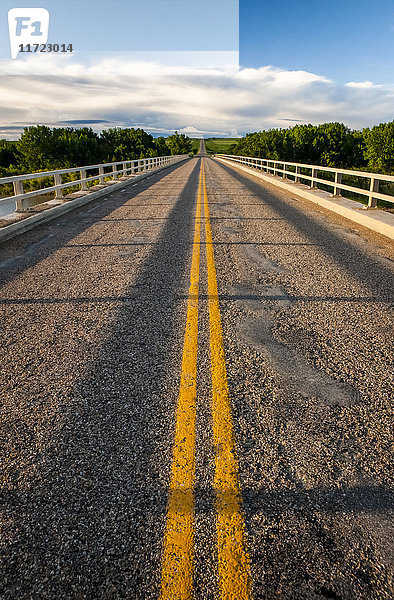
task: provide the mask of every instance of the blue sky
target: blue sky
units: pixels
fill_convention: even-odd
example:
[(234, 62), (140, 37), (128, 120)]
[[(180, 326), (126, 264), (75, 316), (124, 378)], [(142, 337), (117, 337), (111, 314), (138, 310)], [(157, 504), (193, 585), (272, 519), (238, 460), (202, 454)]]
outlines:
[[(291, 70), (305, 70), (322, 75), (343, 83), (356, 80), (371, 80), (377, 83), (394, 83), (394, 0), (314, 0), (282, 0), (278, 3), (267, 0), (239, 0), (239, 24), (240, 64), (244, 67), (259, 67), (269, 65)], [(99, 52), (143, 50), (151, 51), (180, 50), (236, 50), (238, 43), (238, 0), (113, 0), (108, 11), (108, 0), (21, 0), (20, 6), (46, 6), (51, 12), (50, 41), (72, 41), (77, 51), (94, 55)], [(8, 9), (19, 5), (14, 1), (0, 0), (1, 13), (0, 26), (0, 57), (9, 57), (9, 49), (6, 16)]]
[[(49, 43), (73, 43), (74, 55), (25, 54), (14, 61), (10, 59), (7, 18), (8, 9), (18, 7), (15, 1), (0, 0), (0, 137), (16, 139), (25, 125), (43, 123), (53, 126), (90, 124), (98, 131), (107, 126), (139, 126), (156, 135), (170, 133), (176, 129), (196, 137), (213, 135), (234, 136), (271, 127), (288, 127), (295, 123), (319, 123), (338, 120), (355, 129), (393, 120), (394, 115), (394, 0), (330, 0), (281, 0), (278, 4), (268, 0), (239, 0), (213, 0), (111, 0), (21, 0), (19, 6), (48, 8), (50, 12)], [(240, 69), (226, 55), (237, 56), (238, 44)]]
[(376, 83), (394, 83), (394, 0), (299, 0), (281, 0), (277, 3), (265, 0), (240, 0), (240, 65), (258, 67), (264, 65), (272, 65), (292, 70), (302, 69), (325, 76), (340, 82), (370, 80)]
[(20, 6), (25, 7), (44, 7), (50, 11), (50, 31), (49, 42), (72, 42), (77, 52), (89, 52), (93, 54), (100, 52), (155, 51), (238, 50), (238, 0), (23, 0), (19, 3), (7, 0), (0, 0), (2, 18), (0, 24), (0, 56), (9, 56), (7, 14), (9, 9)]

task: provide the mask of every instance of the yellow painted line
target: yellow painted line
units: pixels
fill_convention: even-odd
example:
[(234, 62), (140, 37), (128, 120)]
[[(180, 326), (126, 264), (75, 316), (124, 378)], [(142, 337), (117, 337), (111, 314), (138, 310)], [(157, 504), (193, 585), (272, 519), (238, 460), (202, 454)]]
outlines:
[(238, 462), (235, 450), (231, 407), (228, 389), (216, 274), (204, 165), (203, 163), (203, 186), (208, 282), (209, 311), (210, 321), (210, 340), (213, 406), (213, 433), (216, 452), (214, 485), (216, 492), (218, 557), (220, 600), (250, 600), (252, 596), (251, 587), (250, 564), (245, 538), (245, 524), (243, 514), (238, 472)]
[(193, 581), (194, 521), (195, 445), (196, 393), (198, 326), (198, 304), (200, 249), (201, 219), (202, 177), (201, 170), (198, 192), (190, 282), (186, 328), (184, 340), (181, 377), (176, 419), (175, 441), (174, 446), (170, 488), (163, 556), (160, 600), (188, 600), (192, 597)]

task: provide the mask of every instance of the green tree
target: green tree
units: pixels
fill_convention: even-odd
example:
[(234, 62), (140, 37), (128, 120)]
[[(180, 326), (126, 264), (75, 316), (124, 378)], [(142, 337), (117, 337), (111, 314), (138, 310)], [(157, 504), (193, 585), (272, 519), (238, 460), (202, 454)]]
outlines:
[(190, 139), (184, 135), (186, 134), (180, 134), (176, 131), (173, 135), (169, 136), (166, 140), (166, 143), (172, 155), (187, 154), (192, 151), (192, 143)]
[(364, 140), (360, 132), (351, 130), (342, 123), (327, 123), (318, 126), (308, 125), (298, 125), (288, 129), (275, 129), (249, 134), (240, 140), (234, 150), (234, 154), (309, 164), (316, 164), (333, 167), (362, 167), (364, 163)]
[(21, 157), (20, 166), (28, 172), (44, 170), (54, 170), (58, 168), (65, 168), (75, 166), (81, 166), (100, 162), (101, 154), (98, 135), (90, 128), (75, 129), (71, 128), (51, 128), (41, 125), (26, 128), (16, 145)]
[(394, 121), (387, 123), (382, 123), (373, 127), (364, 129), (362, 133), (365, 145), (364, 155), (370, 170), (384, 172), (394, 172)]
[(20, 160), (20, 156), (17, 149), (16, 143), (1, 139), (0, 142), (0, 167), (8, 168), (12, 165), (17, 165)]
[(169, 150), (164, 137), (159, 137), (154, 140), (155, 146), (156, 144), (157, 154), (159, 156), (167, 156)]
[(120, 128), (110, 128), (102, 132), (101, 137), (101, 143), (103, 151), (104, 161), (111, 162), (152, 157), (158, 155), (156, 145), (153, 136), (140, 129), (128, 128), (124, 129)]

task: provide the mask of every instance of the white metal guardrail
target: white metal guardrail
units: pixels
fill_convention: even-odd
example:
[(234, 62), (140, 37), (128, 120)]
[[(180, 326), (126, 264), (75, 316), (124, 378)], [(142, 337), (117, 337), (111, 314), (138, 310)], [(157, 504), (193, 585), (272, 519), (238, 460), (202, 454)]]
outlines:
[[(55, 192), (55, 198), (63, 199), (63, 189), (79, 185), (81, 191), (89, 192), (88, 183), (97, 180), (101, 184), (105, 184), (105, 178), (109, 177), (113, 180), (116, 180), (120, 173), (122, 177), (133, 176), (139, 173), (157, 168), (161, 166), (172, 164), (186, 158), (189, 155), (174, 155), (170, 156), (157, 157), (135, 160), (123, 161), (63, 169), (51, 171), (0, 178), (0, 186), (7, 184), (13, 184), (14, 191), (14, 195), (0, 198), (0, 205), (14, 201), (16, 211), (22, 212), (28, 209), (30, 205), (29, 200), (34, 199), (41, 195)], [(23, 182), (46, 177), (54, 177), (54, 185), (27, 192), (24, 191)], [(62, 176), (71, 173), (76, 173), (80, 172), (80, 178), (72, 181), (62, 182)], [(98, 173), (88, 177), (87, 171), (98, 170)]]
[[(308, 181), (311, 188), (317, 188), (317, 184), (328, 186), (333, 189), (333, 196), (340, 196), (340, 190), (345, 190), (350, 192), (368, 197), (368, 207), (376, 207), (378, 199), (394, 203), (394, 195), (385, 194), (379, 192), (379, 188), (380, 182), (394, 182), (394, 176), (367, 172), (333, 168), (322, 166), (280, 161), (252, 157), (218, 154), (215, 156), (275, 175), (281, 174), (283, 179), (292, 179), (296, 183), (300, 183), (302, 179)], [(356, 187), (352, 185), (344, 184), (342, 181), (342, 175), (363, 178), (367, 181), (367, 189)], [(319, 173), (329, 173), (334, 175), (333, 181), (319, 177)], [(311, 171), (309, 175), (301, 170), (306, 171)]]

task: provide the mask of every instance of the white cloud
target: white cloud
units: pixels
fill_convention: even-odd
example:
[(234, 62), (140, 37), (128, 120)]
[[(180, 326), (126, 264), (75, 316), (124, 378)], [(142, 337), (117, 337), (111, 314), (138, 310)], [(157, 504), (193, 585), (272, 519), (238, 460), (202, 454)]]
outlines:
[(361, 82), (349, 82), (345, 85), (348, 87), (363, 89), (374, 89), (381, 88), (384, 86), (375, 84), (373, 82), (369, 81), (363, 81)]
[(204, 130), (199, 129), (193, 126), (189, 126), (179, 129), (179, 133), (184, 134), (192, 138), (200, 138), (203, 136), (209, 136), (222, 135), (223, 133), (222, 131)]
[[(230, 135), (272, 127), (293, 125), (291, 121), (318, 123), (328, 121), (341, 121), (352, 127), (361, 127), (392, 119), (392, 107), (394, 103), (394, 86), (378, 85), (368, 82), (350, 82), (345, 85), (338, 85), (325, 77), (303, 71), (288, 71), (270, 66), (254, 69), (228, 70), (165, 66), (151, 62), (131, 62), (126, 59), (103, 59), (92, 65), (77, 63), (78, 57), (32, 56), (24, 60), (0, 62), (0, 136), (11, 138), (18, 134), (16, 129), (6, 129), (29, 123), (47, 123), (51, 125), (74, 120), (108, 120), (113, 125), (143, 127), (149, 131), (166, 134), (176, 130), (192, 135)], [(92, 124), (99, 130), (103, 125)]]

